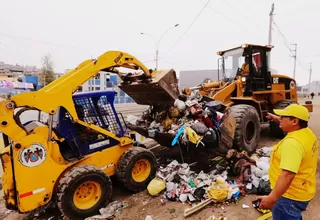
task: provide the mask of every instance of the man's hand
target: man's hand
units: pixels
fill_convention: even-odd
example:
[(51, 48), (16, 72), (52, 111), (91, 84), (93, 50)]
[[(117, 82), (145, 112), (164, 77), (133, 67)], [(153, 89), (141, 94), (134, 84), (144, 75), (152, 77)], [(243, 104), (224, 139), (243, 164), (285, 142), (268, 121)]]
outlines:
[(261, 199), (261, 202), (259, 208), (264, 209), (269, 209), (271, 210), (276, 202), (277, 201), (272, 198), (273, 197), (267, 196), (258, 196), (257, 199)]
[(267, 113), (267, 114), (266, 118), (271, 121), (279, 123), (280, 121), (280, 117), (276, 115), (271, 113)]

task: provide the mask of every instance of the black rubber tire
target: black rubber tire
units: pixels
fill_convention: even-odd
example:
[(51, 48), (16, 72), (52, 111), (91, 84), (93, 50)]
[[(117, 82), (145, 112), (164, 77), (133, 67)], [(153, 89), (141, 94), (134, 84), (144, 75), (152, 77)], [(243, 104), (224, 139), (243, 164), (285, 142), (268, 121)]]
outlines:
[[(120, 158), (117, 164), (116, 175), (120, 182), (130, 191), (134, 192), (138, 192), (146, 189), (150, 181), (155, 177), (158, 166), (156, 158), (154, 154), (149, 150), (139, 147), (135, 147), (126, 151)], [(141, 159), (145, 159), (148, 160), (151, 166), (151, 170), (149, 175), (144, 181), (140, 182), (136, 182), (132, 177), (132, 170), (136, 162)]]
[[(280, 128), (278, 123), (274, 122), (269, 122), (270, 131), (272, 135), (273, 136), (277, 138), (282, 138), (286, 136), (286, 133)], [(290, 105), (290, 104), (297, 103), (291, 100), (282, 100), (277, 102), (276, 102), (273, 107), (273, 109), (283, 109)], [(274, 112), (272, 109), (272, 113), (274, 114)]]
[[(261, 130), (259, 116), (257, 110), (252, 106), (244, 104), (237, 104), (239, 105), (232, 106), (230, 114), (236, 119), (236, 125), (234, 139), (234, 147), (246, 151), (250, 154), (256, 151), (257, 146), (260, 138), (260, 132)], [(249, 135), (248, 132), (252, 132)]]
[(136, 140), (133, 144), (134, 147), (141, 147), (147, 149), (147, 147), (143, 144), (137, 141)]
[[(59, 181), (56, 191), (57, 199), (57, 205), (62, 214), (63, 214), (71, 219), (84, 219), (94, 215), (99, 214), (99, 209), (106, 206), (109, 202), (111, 198), (112, 194), (112, 183), (110, 177), (103, 172), (103, 170), (91, 165), (81, 165), (72, 168), (66, 173), (62, 177)], [(89, 209), (85, 210), (79, 209), (74, 205), (73, 198), (74, 194), (79, 186), (86, 181), (93, 181), (99, 183), (102, 191), (102, 195), (98, 202), (94, 206)]]

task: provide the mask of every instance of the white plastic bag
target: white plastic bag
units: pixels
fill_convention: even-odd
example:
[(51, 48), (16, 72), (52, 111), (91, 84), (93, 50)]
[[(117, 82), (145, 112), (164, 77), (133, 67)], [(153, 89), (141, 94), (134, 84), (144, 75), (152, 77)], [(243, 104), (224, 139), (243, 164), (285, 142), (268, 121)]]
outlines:
[(185, 102), (182, 101), (178, 99), (176, 99), (174, 103), (174, 107), (178, 108), (180, 112), (182, 112), (186, 109), (186, 105)]
[(253, 165), (251, 167), (251, 171), (255, 176), (260, 178), (267, 173), (268, 172), (266, 172), (263, 170)]
[(175, 183), (171, 182), (167, 182), (166, 185), (166, 190), (169, 191), (176, 191), (176, 187)]
[(268, 171), (270, 167), (270, 160), (263, 159), (266, 157), (263, 157), (261, 158), (257, 161), (257, 167), (261, 169), (262, 171), (263, 169), (264, 174), (268, 173)]
[(258, 188), (260, 180), (260, 179), (253, 174), (251, 175), (252, 181), (252, 183), (254, 187)]
[(188, 194), (180, 194), (179, 199), (179, 200), (184, 203), (185, 202), (188, 200)]
[(265, 181), (269, 181), (269, 175), (267, 174), (265, 175), (263, 175), (261, 179), (263, 179)]
[(270, 157), (271, 154), (273, 150), (273, 147), (264, 147), (260, 149), (259, 148), (259, 152), (265, 157)]

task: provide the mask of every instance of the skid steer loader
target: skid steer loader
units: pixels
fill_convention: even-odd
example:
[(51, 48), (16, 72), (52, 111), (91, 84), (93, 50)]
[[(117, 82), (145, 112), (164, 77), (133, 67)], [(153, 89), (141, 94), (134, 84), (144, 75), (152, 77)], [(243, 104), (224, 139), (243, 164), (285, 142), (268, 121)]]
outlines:
[[(221, 56), (218, 60), (218, 80), (204, 83), (198, 86), (191, 88), (185, 88), (182, 92), (186, 95), (190, 95), (192, 91), (197, 90), (202, 95), (221, 102), (230, 109), (230, 115), (235, 118), (235, 127), (233, 135), (233, 145), (252, 154), (256, 149), (260, 136), (260, 123), (269, 123), (266, 117), (268, 112), (272, 113), (274, 108), (284, 108), (290, 104), (298, 101), (296, 82), (293, 78), (284, 75), (276, 74), (271, 74), (270, 64), (270, 54), (273, 46), (269, 45), (265, 46), (245, 44), (238, 47), (216, 53)], [(279, 138), (285, 135), (278, 125), (270, 121), (270, 128), (272, 133)], [(312, 113), (312, 102), (308, 101), (304, 105)], [(223, 150), (229, 150), (224, 148), (224, 143), (221, 143)], [(220, 79), (220, 75), (224, 76)]]
[[(150, 94), (150, 96), (158, 96), (167, 102), (176, 99), (176, 94), (161, 90), (161, 84), (165, 81), (162, 76), (167, 75), (165, 71), (153, 71), (149, 70), (133, 56), (123, 52), (109, 51), (94, 60), (86, 60), (77, 67), (38, 91), (20, 94), (0, 102), (0, 130), (3, 135), (4, 146), (1, 150), (0, 154), (3, 170), (2, 178), (5, 204), (8, 209), (15, 210), (25, 213), (55, 202), (62, 213), (72, 219), (84, 219), (97, 213), (101, 207), (106, 206), (112, 196), (112, 184), (109, 176), (115, 175), (126, 188), (134, 192), (143, 190), (155, 175), (157, 167), (157, 162), (153, 152), (140, 147), (133, 147), (133, 141), (126, 133), (126, 127), (122, 117), (117, 113), (113, 104), (115, 95), (114, 91), (107, 91), (76, 93), (81, 85), (101, 71), (114, 72), (119, 74), (123, 81), (123, 85), (134, 85), (145, 88), (144, 83), (152, 87), (156, 84), (158, 94)], [(48, 114), (48, 121), (35, 119), (26, 123), (22, 123), (22, 116), (30, 111), (35, 111)], [(123, 67), (135, 72), (126, 74), (120, 73), (117, 67)], [(174, 73), (173, 69), (169, 72)]]

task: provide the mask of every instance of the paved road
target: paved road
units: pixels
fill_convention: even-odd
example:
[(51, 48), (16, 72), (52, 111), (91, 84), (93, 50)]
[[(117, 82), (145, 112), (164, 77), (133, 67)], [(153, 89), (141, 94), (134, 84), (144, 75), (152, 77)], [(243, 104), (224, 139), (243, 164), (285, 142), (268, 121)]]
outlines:
[(142, 112), (148, 109), (148, 106), (143, 105), (131, 104), (116, 104), (115, 107), (118, 113), (122, 113), (125, 118), (127, 117), (125, 116), (132, 115), (139, 116), (143, 113)]

